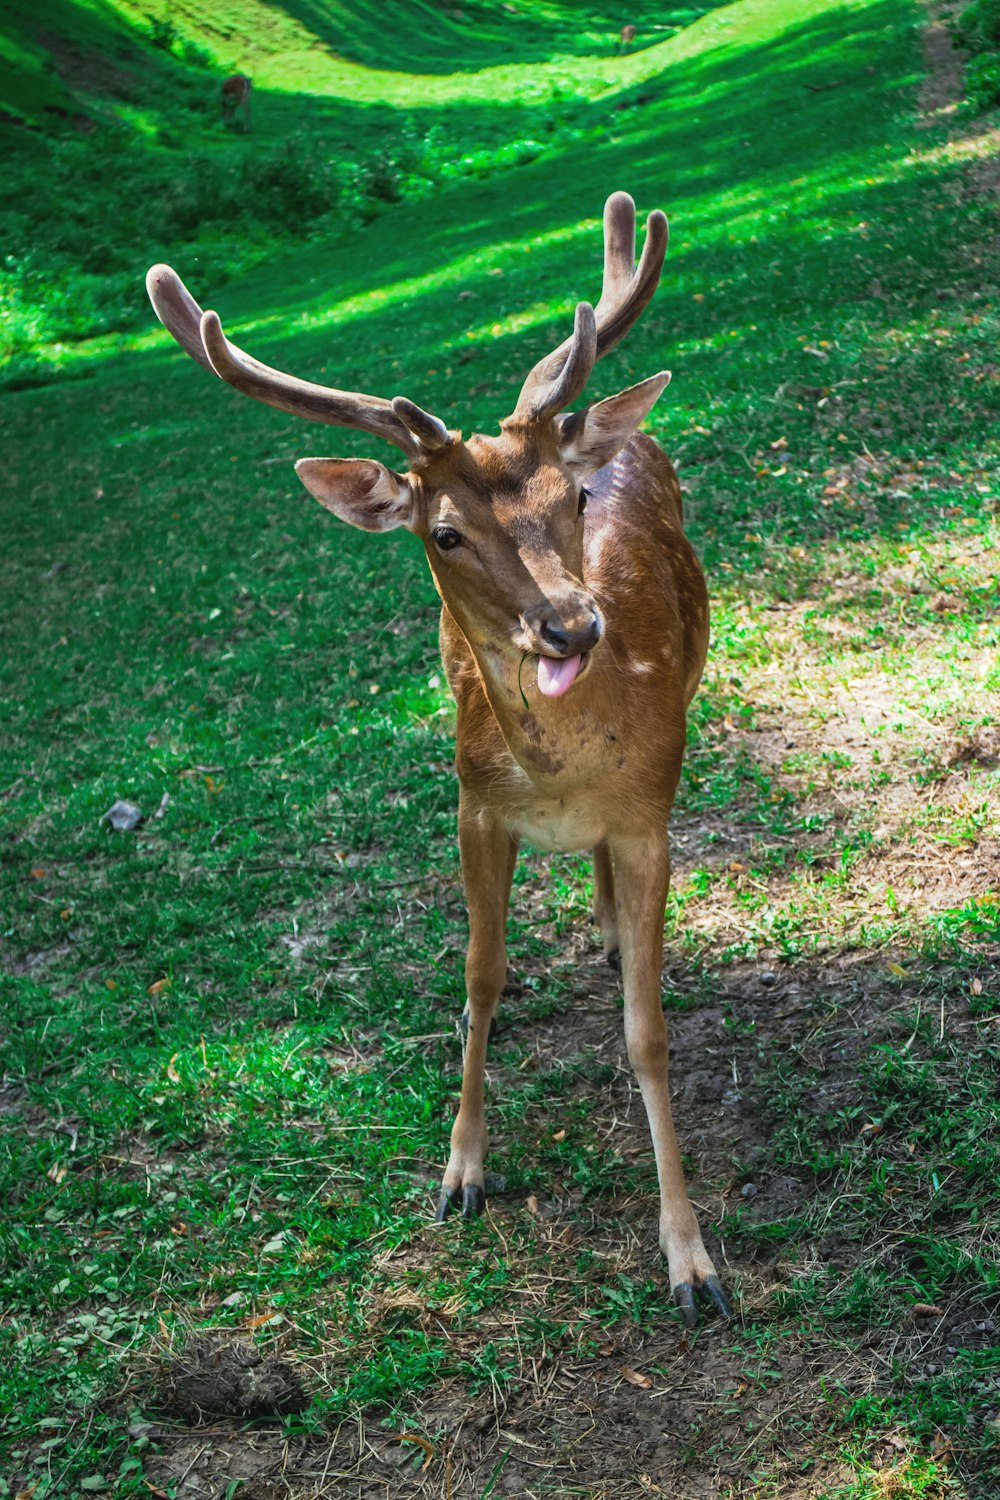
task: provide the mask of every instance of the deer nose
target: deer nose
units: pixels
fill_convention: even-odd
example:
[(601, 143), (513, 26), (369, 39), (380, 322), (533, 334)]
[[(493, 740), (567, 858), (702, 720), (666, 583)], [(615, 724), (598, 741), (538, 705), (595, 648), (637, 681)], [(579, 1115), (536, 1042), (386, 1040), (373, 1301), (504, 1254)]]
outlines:
[(601, 634), (600, 619), (595, 611), (590, 611), (586, 623), (574, 629), (567, 629), (562, 620), (545, 619), (540, 623), (539, 632), (542, 641), (555, 652), (562, 656), (571, 656), (591, 650), (599, 641)]

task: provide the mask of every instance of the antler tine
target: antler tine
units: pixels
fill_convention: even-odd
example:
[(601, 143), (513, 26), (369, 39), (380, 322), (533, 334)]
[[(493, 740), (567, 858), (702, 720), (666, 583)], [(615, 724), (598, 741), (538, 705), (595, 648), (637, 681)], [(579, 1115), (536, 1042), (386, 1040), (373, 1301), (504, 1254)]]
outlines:
[[(170, 266), (154, 266), (147, 276), (147, 287), (155, 312), (177, 341), (193, 358), (240, 391), (265, 404), (306, 419), (370, 432), (401, 448), (411, 460), (418, 458), (425, 449), (419, 431), (411, 431), (403, 417), (383, 398), (337, 390), (290, 376), (257, 360), (227, 340), (216, 312), (203, 312)], [(430, 425), (438, 420), (422, 413)], [(439, 443), (440, 436), (435, 426), (434, 434)]]
[(597, 307), (598, 315), (604, 314), (623, 297), (635, 272), (636, 211), (634, 201), (628, 193), (620, 191), (609, 196), (604, 209), (604, 268), (602, 294)]
[(595, 311), (596, 343), (593, 357), (587, 367), (577, 353), (578, 330), (532, 369), (524, 384), (513, 414), (513, 420), (536, 420), (553, 414), (580, 396), (595, 362), (623, 338), (648, 304), (658, 284), (668, 243), (667, 217), (656, 210), (647, 219), (646, 238), (638, 269), (635, 265), (635, 205), (629, 194), (619, 191), (608, 198), (604, 214), (604, 272), (601, 298)]
[(602, 295), (597, 309), (598, 325), (598, 359), (620, 341), (635, 323), (653, 296), (660, 278), (669, 238), (668, 222), (662, 211), (654, 210), (647, 219), (645, 240), (639, 266), (635, 269), (635, 205), (627, 193), (616, 193), (608, 201), (605, 212), (605, 265)]
[(394, 397), (390, 402), (392, 409), (419, 442), (422, 449), (427, 453), (438, 452), (452, 445), (453, 438), (445, 424), (433, 414), (429, 413), (404, 397)]
[(203, 312), (175, 271), (165, 264), (156, 264), (148, 272), (146, 278), (147, 292), (157, 316), (179, 344), (189, 355), (211, 372), (212, 366), (202, 343), (200, 329)]
[(533, 368), (523, 386), (511, 420), (537, 420), (560, 411), (578, 396), (587, 383), (597, 356), (597, 328), (594, 308), (589, 303), (581, 302), (576, 307), (573, 335)]

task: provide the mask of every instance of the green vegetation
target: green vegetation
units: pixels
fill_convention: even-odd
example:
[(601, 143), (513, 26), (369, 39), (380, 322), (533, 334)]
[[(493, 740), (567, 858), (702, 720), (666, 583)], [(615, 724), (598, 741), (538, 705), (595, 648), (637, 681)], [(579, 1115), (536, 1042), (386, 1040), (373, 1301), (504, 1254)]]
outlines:
[[(3, 979), (0, 1091), (0, 1408), (6, 1413), (0, 1495), (185, 1494), (187, 1468), (208, 1495), (417, 1493), (636, 1496), (988, 1497), (1000, 1483), (998, 1302), (998, 670), (996, 250), (986, 182), (996, 145), (921, 113), (920, 14), (904, 0), (747, 0), (707, 13), (554, 4), (385, 4), (379, 31), (350, 3), (144, 5), (9, 6), (2, 51), (6, 348), (1, 817)], [(153, 323), (140, 286), (148, 262), (166, 257), (255, 355), (309, 377), (417, 400), (467, 429), (494, 430), (531, 362), (563, 333), (576, 298), (597, 293), (600, 208), (614, 187), (671, 213), (673, 242), (657, 301), (594, 382), (600, 396), (669, 362), (675, 383), (648, 426), (677, 460), (713, 599), (714, 638), (676, 814), (667, 975), (678, 1120), (695, 1197), (741, 1303), (737, 1322), (684, 1341), (655, 1252), (655, 1174), (621, 1042), (617, 986), (586, 927), (587, 862), (524, 856), (516, 875), (511, 988), (491, 1063), (492, 1213), (478, 1226), (427, 1224), (455, 1102), (464, 923), (454, 831), (451, 715), (436, 660), (436, 599), (413, 541), (340, 528), (297, 488), (290, 461), (309, 451), (376, 452), (373, 439), (306, 428), (212, 383)], [(271, 1423), (212, 1416), (203, 1430), (170, 1392), (192, 1331), (252, 1341), (302, 1376), (306, 1400)], [(239, 66), (256, 80), (252, 130), (223, 129), (217, 78)], [(117, 834), (100, 820), (117, 797), (140, 806), (143, 825)], [(616, 55), (623, 19), (641, 28), (633, 52)]]
[(970, 101), (976, 109), (985, 110), (1000, 103), (1000, 3), (996, 0), (976, 0), (960, 12), (955, 27), (956, 40), (971, 54), (966, 81)]

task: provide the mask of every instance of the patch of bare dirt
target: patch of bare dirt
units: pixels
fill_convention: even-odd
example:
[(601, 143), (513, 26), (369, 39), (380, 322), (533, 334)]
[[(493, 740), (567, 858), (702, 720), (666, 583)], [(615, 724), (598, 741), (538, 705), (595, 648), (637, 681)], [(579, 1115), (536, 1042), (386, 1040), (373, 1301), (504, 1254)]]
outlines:
[(162, 1359), (156, 1375), (152, 1399), (158, 1409), (191, 1423), (211, 1417), (266, 1418), (301, 1411), (309, 1403), (301, 1372), (276, 1354), (268, 1354), (254, 1344), (220, 1335), (192, 1336)]
[(925, 0), (929, 18), (923, 33), (925, 57), (927, 72), (921, 89), (918, 125), (927, 130), (944, 127), (949, 135), (943, 152), (949, 159), (965, 163), (961, 182), (945, 185), (945, 191), (955, 192), (960, 198), (1000, 196), (1000, 132), (994, 111), (974, 119), (961, 119), (958, 104), (964, 94), (965, 55), (955, 46), (944, 18), (955, 13), (949, 6)]
[(36, 40), (50, 53), (60, 78), (70, 89), (133, 101), (141, 97), (141, 87), (134, 73), (113, 60), (107, 54), (81, 48), (57, 32), (39, 29)]

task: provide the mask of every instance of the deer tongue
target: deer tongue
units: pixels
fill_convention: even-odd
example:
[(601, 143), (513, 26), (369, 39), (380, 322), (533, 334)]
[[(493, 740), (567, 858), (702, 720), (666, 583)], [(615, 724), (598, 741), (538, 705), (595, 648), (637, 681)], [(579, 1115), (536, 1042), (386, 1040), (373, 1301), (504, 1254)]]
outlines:
[(539, 655), (537, 676), (538, 688), (544, 696), (554, 698), (562, 695), (569, 689), (579, 672), (582, 661), (582, 653), (566, 658), (555, 658)]

